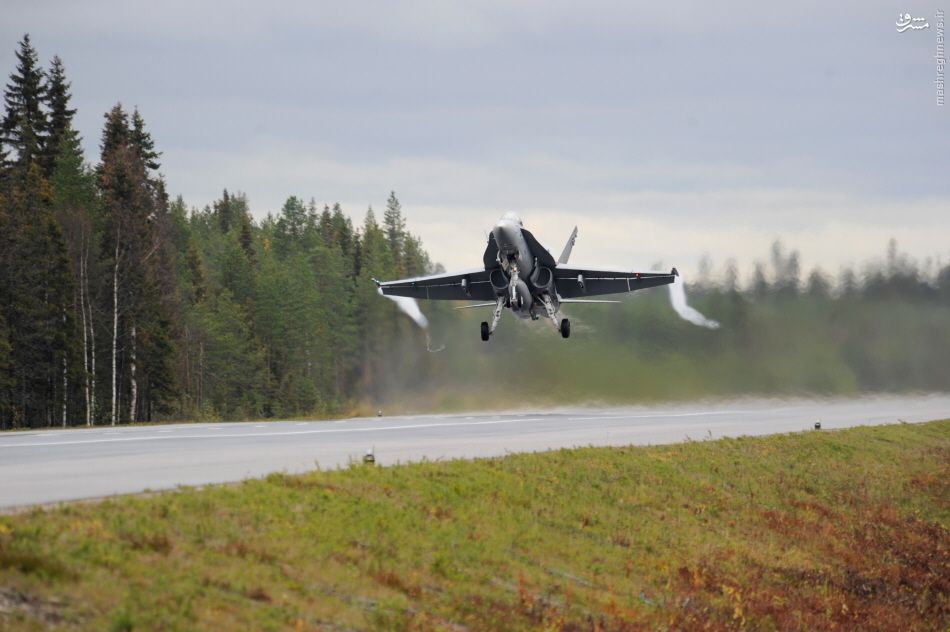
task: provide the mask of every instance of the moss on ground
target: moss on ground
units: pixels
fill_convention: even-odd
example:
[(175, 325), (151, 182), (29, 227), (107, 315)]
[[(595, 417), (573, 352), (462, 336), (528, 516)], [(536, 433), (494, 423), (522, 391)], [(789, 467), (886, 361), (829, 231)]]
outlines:
[(293, 476), (278, 474), (236, 485), (172, 492), (0, 516), (0, 629), (216, 630), (231, 629), (285, 630), (701, 630), (945, 630), (950, 615), (950, 421), (644, 447), (587, 448), (473, 461), (429, 462), (384, 468), (363, 467)]

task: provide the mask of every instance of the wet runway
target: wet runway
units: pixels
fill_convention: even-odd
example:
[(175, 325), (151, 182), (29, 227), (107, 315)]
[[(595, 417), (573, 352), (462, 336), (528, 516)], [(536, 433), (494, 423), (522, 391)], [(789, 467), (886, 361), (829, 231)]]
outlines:
[(294, 472), (343, 466), (374, 448), (380, 466), (409, 461), (485, 457), (579, 446), (664, 444), (682, 441), (809, 430), (820, 417), (823, 429), (905, 422), (913, 423), (950, 418), (950, 395), (933, 396), (864, 398), (852, 400), (765, 400), (652, 407), (564, 409), (483, 414), (380, 417), (334, 421), (295, 421), (165, 425), (161, 426), (48, 430), (0, 434), (0, 508), (46, 503), (234, 481), (278, 471)]

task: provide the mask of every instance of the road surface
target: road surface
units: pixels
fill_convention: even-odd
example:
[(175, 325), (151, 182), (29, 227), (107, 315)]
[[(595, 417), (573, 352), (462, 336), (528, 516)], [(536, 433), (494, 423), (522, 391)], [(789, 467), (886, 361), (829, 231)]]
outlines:
[(691, 438), (695, 440), (811, 430), (819, 417), (824, 429), (950, 418), (950, 395), (909, 397), (869, 397), (852, 400), (768, 400), (614, 409), (567, 409), (477, 414), (380, 417), (332, 421), (294, 421), (164, 425), (141, 427), (105, 427), (0, 433), (0, 509), (188, 486), (239, 481), (277, 471), (295, 472), (343, 466), (374, 448), (379, 465), (410, 461), (500, 456), (512, 452), (528, 452), (578, 446), (637, 445), (673, 443)]

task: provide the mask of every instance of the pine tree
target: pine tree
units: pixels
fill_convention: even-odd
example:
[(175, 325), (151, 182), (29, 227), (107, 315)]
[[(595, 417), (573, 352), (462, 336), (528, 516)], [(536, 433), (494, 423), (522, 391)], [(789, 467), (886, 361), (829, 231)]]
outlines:
[(282, 257), (287, 256), (291, 251), (300, 247), (304, 239), (308, 222), (307, 209), (303, 201), (295, 196), (290, 196), (283, 206), (275, 224), (275, 249)]
[(362, 232), (359, 267), (355, 296), (359, 318), (359, 329), (363, 347), (361, 355), (363, 362), (360, 380), (361, 388), (375, 398), (381, 397), (385, 376), (381, 362), (385, 341), (391, 337), (391, 328), (387, 327), (394, 313), (391, 302), (382, 299), (378, 294), (372, 279), (385, 280), (394, 278), (394, 264), (386, 233), (377, 223), (371, 206), (365, 216)]
[(12, 185), (9, 181), (10, 177), (10, 173), (13, 166), (10, 161), (10, 152), (3, 147), (2, 141), (0, 141), (0, 191), (6, 190)]
[(241, 230), (239, 240), (242, 249), (249, 263), (253, 265), (257, 262), (255, 258), (256, 252), (253, 246), (253, 229), (252, 222), (247, 212), (243, 212), (240, 217), (241, 223)]
[(315, 249), (311, 256), (311, 262), (322, 300), (323, 330), (327, 353), (325, 368), (326, 378), (323, 383), (327, 401), (341, 401), (348, 394), (353, 370), (359, 366), (357, 355), (359, 351), (353, 301), (353, 282), (346, 274), (352, 264), (339, 247)]
[(106, 121), (101, 138), (100, 149), (102, 160), (99, 171), (103, 170), (105, 163), (105, 157), (111, 154), (118, 149), (129, 145), (131, 141), (131, 136), (128, 115), (123, 108), (121, 103), (119, 103), (104, 115)]
[(290, 251), (285, 258), (276, 257), (274, 251), (265, 249), (261, 254), (261, 261), (256, 283), (254, 300), (258, 327), (265, 345), (268, 368), (273, 381), (273, 389), (269, 395), (272, 415), (291, 415), (312, 407), (316, 402), (312, 394), (314, 362), (325, 352), (319, 331), (323, 326), (323, 305), (306, 254), (297, 249)]
[(131, 119), (132, 125), (130, 139), (133, 145), (137, 149), (140, 158), (146, 169), (156, 171), (160, 168), (160, 164), (157, 159), (163, 154), (155, 151), (155, 144), (149, 132), (145, 130), (144, 120), (141, 116), (137, 108), (135, 108)]
[(151, 150), (150, 138), (141, 146), (144, 125), (139, 121), (139, 141), (128, 126), (128, 117), (118, 104), (106, 116), (107, 121), (103, 134), (103, 153), (98, 175), (105, 217), (101, 255), (111, 274), (110, 370), (108, 376), (110, 387), (109, 422), (151, 418), (151, 413), (167, 411), (169, 402), (177, 393), (172, 362), (175, 355), (169, 297), (174, 291), (174, 273), (164, 249), (171, 232), (167, 201), (162, 180), (148, 178), (144, 156)]
[(71, 83), (67, 82), (62, 62), (58, 56), (54, 56), (50, 66), (48, 90), (46, 102), (49, 110), (49, 134), (44, 153), (44, 159), (46, 163), (45, 176), (51, 177), (56, 166), (56, 160), (60, 153), (60, 147), (71, 127), (71, 122), (77, 110), (69, 108), (69, 102), (72, 96), (69, 91)]
[(157, 276), (162, 274), (160, 265), (147, 266), (146, 272), (149, 277), (139, 298), (138, 309), (135, 319), (140, 327), (136, 332), (139, 346), (137, 350), (141, 371), (139, 382), (140, 393), (138, 402), (139, 406), (130, 405), (130, 416), (131, 420), (152, 421), (153, 414), (167, 415), (173, 411), (171, 404), (179, 397), (179, 387), (175, 370), (175, 361), (178, 354), (176, 329), (173, 320), (175, 312), (170, 307)]
[[(9, 332), (3, 312), (5, 307), (4, 301), (8, 298), (0, 288), (0, 428), (5, 430), (14, 425), (18, 420), (12, 419), (11, 402), (15, 393), (14, 389), (15, 383), (11, 376), (11, 356), (12, 350), (9, 340)], [(0, 187), (0, 247), (5, 247), (9, 246), (8, 203)], [(12, 263), (9, 259), (9, 252), (0, 248), (0, 273), (6, 273), (11, 271)]]
[(333, 221), (329, 206), (325, 204), (319, 219), (319, 225), (318, 229), (325, 248), (333, 248)]
[[(7, 286), (13, 284), (7, 283), (0, 283), (0, 319), (3, 319), (3, 327), (0, 331), (0, 345), (7, 349), (3, 352), (4, 364), (4, 384), (0, 386), (0, 428), (5, 430), (15, 425), (18, 421), (14, 416), (10, 404), (13, 400), (16, 382), (9, 374), (11, 350), (9, 346), (10, 336), (4, 313), (7, 308), (7, 301), (12, 299), (12, 294)], [(9, 279), (16, 270), (13, 253), (16, 242), (13, 227), (12, 206), (6, 193), (8, 189), (5, 177), (0, 184), (0, 278)]]
[(34, 161), (19, 185), (14, 189), (10, 207), (0, 238), (0, 277), (6, 280), (0, 284), (0, 304), (10, 332), (12, 376), (15, 381), (12, 396), (12, 416), (31, 427), (68, 421), (68, 414), (76, 405), (70, 399), (70, 382), (75, 379), (79, 364), (75, 316), (72, 308), (73, 284), (66, 244), (62, 232), (51, 211), (52, 190)]
[(213, 203), (213, 210), (219, 226), (221, 233), (227, 233), (235, 223), (235, 213), (227, 189), (224, 189), (222, 199)]
[(344, 214), (339, 203), (334, 203), (331, 220), (332, 234), (331, 242), (333, 247), (339, 248), (345, 260), (344, 274), (351, 277), (358, 274), (358, 267), (359, 247), (351, 219)]
[(5, 103), (5, 115), (0, 125), (0, 142), (10, 146), (18, 155), (13, 163), (15, 171), (21, 179), (25, 178), (32, 162), (42, 163), (45, 157), (44, 153), (49, 131), (49, 122), (44, 106), (49, 92), (45, 73), (39, 65), (37, 53), (31, 44), (28, 33), (20, 43), (20, 47), (16, 54), (18, 62), (15, 73), (10, 76), (11, 83), (7, 85), (4, 95)]
[(317, 248), (325, 247), (320, 233), (320, 218), (317, 205), (314, 198), (312, 198), (307, 206), (307, 214), (303, 238), (300, 245), (303, 251), (310, 252)]
[(406, 236), (403, 255), (403, 272), (406, 276), (413, 277), (426, 275), (431, 273), (431, 263), (427, 254), (423, 248), (420, 240), (407, 232)]
[[(94, 214), (98, 203), (95, 175), (87, 166), (78, 133), (68, 123), (59, 142), (55, 165), (50, 181), (56, 206), (66, 206)], [(94, 215), (90, 215), (90, 219), (94, 219)]]
[(190, 224), (189, 212), (185, 203), (182, 195), (177, 195), (176, 200), (169, 205), (169, 236), (170, 246), (176, 253), (183, 253), (187, 251), (191, 239), (193, 235)]
[(405, 223), (401, 210), (401, 205), (395, 195), (395, 191), (391, 191), (384, 214), (383, 228), (389, 245), (395, 267), (395, 271), (398, 276), (403, 276), (405, 269), (403, 259), (403, 252), (406, 238)]
[(222, 248), (217, 257), (217, 266), (220, 271), (220, 282), (223, 287), (228, 290), (239, 304), (248, 306), (254, 291), (255, 280), (253, 267), (240, 243), (238, 236), (232, 233), (223, 237), (224, 243)]
[(10, 411), (10, 402), (12, 398), (11, 388), (15, 383), (10, 374), (10, 368), (11, 346), (9, 342), (9, 332), (1, 309), (0, 312), (0, 429), (7, 429), (7, 423)]
[(260, 416), (263, 411), (263, 392), (267, 384), (265, 363), (261, 345), (248, 325), (248, 315), (226, 289), (199, 306), (198, 313), (202, 327), (201, 338), (198, 342), (204, 352), (199, 362), (204, 385), (202, 400), (209, 400), (215, 411), (232, 419), (245, 419), (251, 416)]
[(189, 273), (191, 288), (189, 295), (190, 300), (194, 303), (200, 303), (207, 295), (206, 277), (203, 263), (197, 240), (192, 236), (190, 240), (186, 257), (187, 268)]

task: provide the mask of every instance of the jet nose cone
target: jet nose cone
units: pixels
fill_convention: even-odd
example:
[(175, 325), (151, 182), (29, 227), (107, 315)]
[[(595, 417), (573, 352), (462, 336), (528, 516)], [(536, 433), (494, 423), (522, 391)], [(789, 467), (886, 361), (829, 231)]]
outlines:
[(520, 232), (515, 224), (509, 220), (503, 219), (496, 223), (493, 230), (493, 234), (499, 251), (506, 253), (512, 252), (516, 248), (518, 232)]

